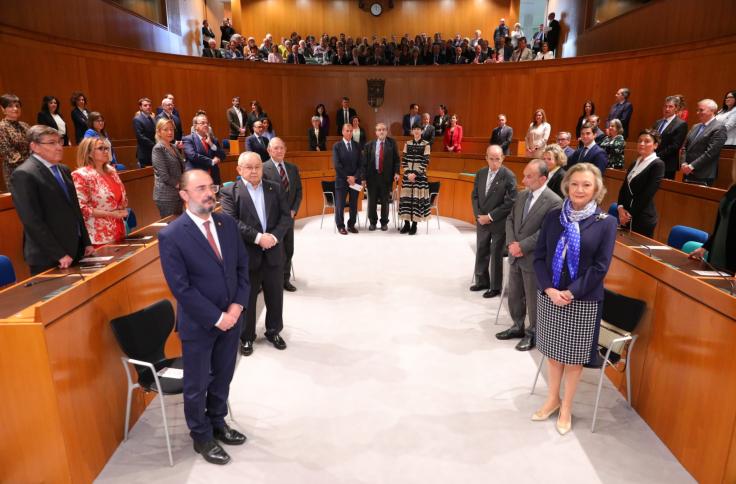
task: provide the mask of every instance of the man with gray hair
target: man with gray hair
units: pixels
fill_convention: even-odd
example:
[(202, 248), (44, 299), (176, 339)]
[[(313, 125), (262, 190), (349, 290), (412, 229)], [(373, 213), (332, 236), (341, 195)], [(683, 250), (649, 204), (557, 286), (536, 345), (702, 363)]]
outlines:
[(181, 141), (183, 132), (180, 118), (174, 112), (174, 101), (166, 96), (161, 102), (160, 110), (155, 119), (156, 123), (161, 119), (171, 120), (174, 124), (175, 128), (175, 139), (177, 142)]
[(207, 115), (199, 114), (193, 118), (193, 134), (183, 137), (183, 149), (187, 163), (185, 169), (200, 169), (210, 174), (216, 185), (220, 185), (221, 183), (219, 164), (225, 159), (226, 153), (221, 149), (218, 139), (211, 133)]
[(570, 147), (571, 137), (571, 132), (562, 131), (558, 133), (556, 139), (557, 143), (563, 151), (565, 155), (569, 158), (576, 151)]
[(312, 116), (311, 121), (312, 127), (308, 129), (309, 151), (326, 151), (326, 138), (327, 134), (324, 129), (321, 129), (321, 121), (319, 116)]
[(24, 228), (23, 239), (23, 254), (32, 276), (54, 267), (66, 269), (81, 258), (94, 252), (85, 224), (70, 171), (62, 162), (63, 154), (63, 140), (55, 129), (42, 125), (35, 125), (28, 130), (27, 136), (30, 142), (31, 156), (22, 163), (11, 175), (11, 193), (14, 205)]
[(727, 139), (726, 126), (714, 117), (719, 106), (713, 99), (703, 99), (697, 103), (696, 116), (700, 122), (692, 127), (686, 138), (684, 146), (684, 159), (680, 169), (685, 176), (683, 181), (704, 185), (711, 186), (717, 177), (718, 167), (718, 162), (721, 150)]
[(606, 121), (617, 119), (621, 121), (623, 128), (623, 134), (625, 140), (628, 135), (629, 131), (629, 125), (633, 112), (633, 106), (629, 100), (630, 90), (625, 87), (621, 87), (615, 94), (616, 102), (611, 107)]
[[(536, 159), (529, 162), (523, 172), (523, 183), (526, 189), (519, 194), (506, 221), (506, 241), (509, 257), (508, 302), (509, 312), (513, 321), (512, 327), (496, 334), (496, 339), (503, 340), (515, 338), (523, 338), (515, 347), (520, 351), (527, 351), (535, 347), (535, 338), (537, 314), (537, 283), (533, 265), (534, 253), (540, 229), (546, 215), (550, 211), (561, 207), (562, 199), (546, 186), (548, 175), (548, 167), (543, 160)], [(529, 319), (529, 327), (524, 331), (524, 323), (527, 315)]]

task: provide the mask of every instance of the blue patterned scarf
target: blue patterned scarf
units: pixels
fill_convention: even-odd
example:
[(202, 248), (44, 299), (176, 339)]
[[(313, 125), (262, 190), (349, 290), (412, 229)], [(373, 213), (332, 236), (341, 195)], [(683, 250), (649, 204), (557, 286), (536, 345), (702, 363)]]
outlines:
[(579, 266), (580, 246), (580, 233), (579, 222), (589, 217), (595, 213), (597, 209), (597, 204), (593, 201), (589, 202), (580, 212), (573, 209), (570, 200), (566, 198), (564, 202), (560, 215), (560, 222), (564, 230), (558, 241), (552, 262), (553, 278), (553, 284), (555, 288), (559, 288), (564, 263), (567, 261), (568, 270), (572, 280), (576, 280)]

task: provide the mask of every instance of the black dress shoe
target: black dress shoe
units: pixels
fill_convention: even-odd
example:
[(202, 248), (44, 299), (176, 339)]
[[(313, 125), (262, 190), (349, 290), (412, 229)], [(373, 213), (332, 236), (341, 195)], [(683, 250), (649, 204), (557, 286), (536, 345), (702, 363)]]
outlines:
[(224, 424), (222, 428), (213, 428), (213, 434), (214, 438), (220, 441), (225, 444), (232, 445), (241, 445), (248, 439), (245, 435), (238, 431), (229, 427), (227, 424)]
[(370, 224), (369, 227), (369, 231), (375, 231), (377, 228), (376, 224)]
[(285, 350), (287, 346), (284, 340), (278, 334), (274, 335), (268, 335), (267, 333), (266, 338), (267, 340), (272, 343), (274, 347), (280, 350)]
[(293, 285), (289, 282), (291, 281), (285, 280), (283, 286), (284, 290), (285, 290), (289, 292), (293, 292), (297, 291), (297, 288)]
[(348, 232), (355, 234), (359, 233), (357, 228), (353, 226), (354, 227), (348, 227)]
[(496, 334), (495, 337), (499, 340), (507, 340), (515, 338), (524, 338), (525, 336), (524, 331), (520, 331), (513, 328), (508, 329), (503, 331)]
[(483, 295), (484, 298), (492, 298), (497, 296), (501, 294), (501, 290), (489, 289)]
[(410, 223), (409, 221), (405, 221), (404, 224), (400, 230), (400, 233), (403, 234), (408, 233), (410, 229)]
[(339, 227), (338, 232), (343, 235), (347, 235), (348, 232), (347, 232), (345, 228), (340, 228)]
[(528, 351), (535, 347), (535, 344), (532, 337), (528, 336), (524, 336), (520, 342), (515, 346), (515, 349), (519, 351)]
[(409, 235), (415, 235), (417, 232), (417, 224), (416, 222), (412, 222), (409, 232)]
[(489, 286), (487, 285), (479, 284), (475, 284), (471, 286), (470, 286), (469, 290), (475, 292), (489, 289)]
[(213, 439), (205, 442), (199, 443), (196, 440), (193, 445), (195, 452), (201, 454), (206, 461), (213, 464), (224, 465), (230, 461), (230, 457), (226, 451)]
[(243, 356), (250, 356), (253, 352), (253, 342), (251, 341), (244, 341), (246, 342), (241, 342), (240, 351)]
[(388, 229), (388, 225), (386, 224), (381, 224), (380, 230), (383, 231), (387, 231)]

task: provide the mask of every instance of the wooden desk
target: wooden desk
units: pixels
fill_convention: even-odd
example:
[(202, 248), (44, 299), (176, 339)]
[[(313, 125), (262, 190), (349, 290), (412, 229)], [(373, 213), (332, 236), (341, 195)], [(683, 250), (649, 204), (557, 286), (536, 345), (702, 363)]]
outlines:
[[(155, 236), (160, 227), (147, 227), (139, 233), (154, 236), (146, 245), (124, 244), (102, 248), (99, 253), (114, 256), (114, 260), (102, 268), (83, 269), (84, 281), (78, 276), (79, 269), (52, 270), (0, 292), (0, 377), (3, 383), (0, 395), (4, 408), (0, 415), (0, 439), (12, 447), (0, 453), (0, 479), (4, 482), (92, 482), (123, 439), (126, 381), (120, 361), (121, 352), (108, 324), (111, 319), (140, 309), (160, 299), (173, 299), (163, 279), (158, 259), (158, 245)], [(139, 391), (133, 398), (133, 422), (139, 417), (148, 402)], [(167, 343), (167, 354), (180, 354), (178, 336), (172, 335)], [(27, 287), (28, 282), (40, 282)]]

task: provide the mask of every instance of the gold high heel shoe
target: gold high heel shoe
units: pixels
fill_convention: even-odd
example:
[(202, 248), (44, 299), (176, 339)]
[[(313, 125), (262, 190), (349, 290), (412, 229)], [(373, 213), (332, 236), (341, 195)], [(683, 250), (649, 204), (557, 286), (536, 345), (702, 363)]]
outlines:
[(534, 421), (543, 421), (547, 420), (550, 416), (557, 412), (560, 408), (560, 403), (548, 412), (543, 414), (541, 409), (537, 411), (532, 415), (531, 420)]
[(556, 424), (556, 428), (559, 434), (563, 436), (570, 432), (571, 431), (572, 423), (572, 415), (570, 418), (570, 422), (565, 425), (561, 424), (559, 417), (559, 415)]

